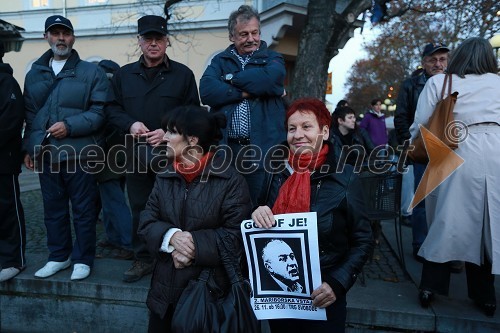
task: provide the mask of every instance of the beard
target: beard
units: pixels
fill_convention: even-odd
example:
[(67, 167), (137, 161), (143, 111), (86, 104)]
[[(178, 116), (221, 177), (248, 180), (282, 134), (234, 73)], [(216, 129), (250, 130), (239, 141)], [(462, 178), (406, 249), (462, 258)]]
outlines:
[[(51, 49), (55, 55), (59, 56), (60, 57), (68, 57), (70, 54), (72, 50), (72, 47), (66, 44), (58, 43), (60, 44), (53, 44), (51, 45)], [(58, 45), (63, 45), (66, 47), (63, 49), (58, 48)]]

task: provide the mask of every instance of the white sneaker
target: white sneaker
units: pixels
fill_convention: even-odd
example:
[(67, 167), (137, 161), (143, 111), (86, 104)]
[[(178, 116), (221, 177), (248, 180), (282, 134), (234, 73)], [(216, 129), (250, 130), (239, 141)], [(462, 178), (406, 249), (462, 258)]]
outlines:
[(1, 270), (0, 271), (0, 282), (3, 282), (9, 280), (19, 274), (21, 270), (18, 268), (12, 267), (8, 267), (10, 268), (5, 268)]
[(73, 272), (71, 276), (71, 280), (82, 280), (86, 278), (90, 275), (90, 270), (91, 272), (90, 266), (89, 266), (85, 264), (75, 264), (74, 267)]
[(40, 278), (46, 278), (53, 275), (58, 272), (62, 270), (67, 269), (71, 264), (71, 258), (68, 258), (66, 261), (62, 262), (50, 261), (42, 268), (37, 271), (34, 275), (35, 277)]

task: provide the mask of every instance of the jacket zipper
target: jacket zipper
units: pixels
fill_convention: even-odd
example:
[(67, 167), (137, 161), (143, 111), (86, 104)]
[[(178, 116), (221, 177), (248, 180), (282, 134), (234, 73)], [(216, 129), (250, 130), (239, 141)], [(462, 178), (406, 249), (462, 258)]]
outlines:
[(316, 189), (314, 201), (314, 207), (318, 206), (317, 205), (317, 200), (319, 195), (319, 191), (321, 186), (321, 181), (320, 179), (317, 185), (316, 184)]
[(181, 212), (182, 212), (181, 224), (181, 228), (184, 232), (185, 224), (185, 211), (187, 198), (189, 190), (189, 183), (186, 183), (184, 193), (184, 197), (183, 204)]

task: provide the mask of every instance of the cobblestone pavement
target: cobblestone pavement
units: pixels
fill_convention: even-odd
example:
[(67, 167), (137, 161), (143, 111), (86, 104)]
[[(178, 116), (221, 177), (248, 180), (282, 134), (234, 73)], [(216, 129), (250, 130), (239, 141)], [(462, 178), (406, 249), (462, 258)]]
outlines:
[[(48, 254), (48, 251), (46, 243), (46, 231), (43, 220), (43, 204), (41, 192), (40, 190), (31, 190), (33, 191), (21, 192), (21, 200), (25, 214), (26, 226), (26, 234), (27, 238), (26, 243), (26, 252), (31, 253), (44, 253)], [(96, 258), (103, 257), (111, 258), (111, 248), (106, 248), (96, 247)], [(97, 240), (105, 240), (104, 228), (102, 223), (98, 222), (96, 227), (97, 235)]]
[[(27, 244), (26, 251), (32, 253), (48, 253), (46, 245), (46, 232), (43, 220), (43, 207), (41, 194), (40, 190), (34, 190), (21, 193), (21, 199), (24, 209), (26, 222)], [(376, 246), (371, 260), (364, 266), (364, 277), (371, 279), (377, 279), (392, 282), (406, 281), (410, 278), (406, 275), (385, 239), (381, 236), (380, 245)], [(111, 257), (110, 253), (112, 249), (96, 247), (96, 257)], [(102, 223), (97, 223), (97, 240), (105, 239), (104, 230)]]

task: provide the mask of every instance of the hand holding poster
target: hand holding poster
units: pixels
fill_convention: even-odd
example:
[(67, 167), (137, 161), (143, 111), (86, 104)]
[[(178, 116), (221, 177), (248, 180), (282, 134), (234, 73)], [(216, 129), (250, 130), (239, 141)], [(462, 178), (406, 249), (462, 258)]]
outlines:
[(289, 318), (319, 320), (326, 320), (326, 310), (315, 307), (311, 298), (311, 293), (322, 284), (320, 271), (316, 212), (300, 213), (275, 215), (275, 226), (269, 229), (256, 228), (252, 220), (246, 220), (242, 222), (241, 227), (249, 269), (250, 279), (253, 291), (251, 302), (256, 316), (259, 320), (266, 319)]

